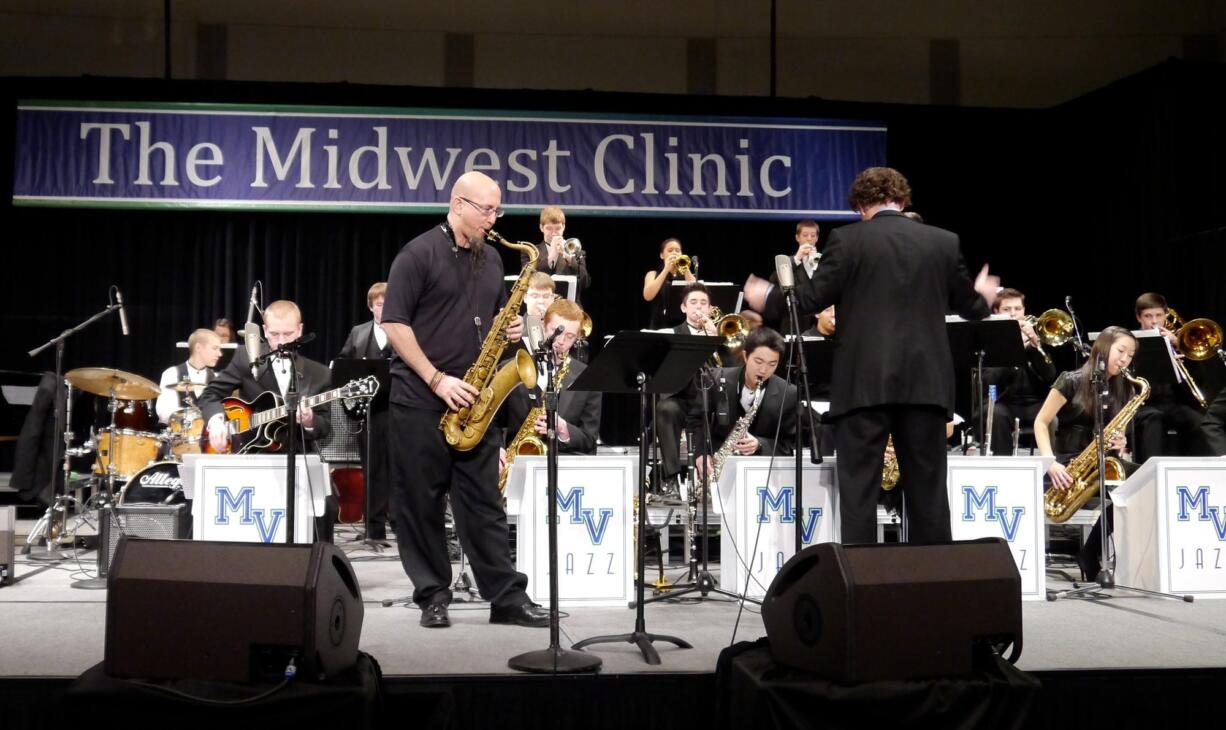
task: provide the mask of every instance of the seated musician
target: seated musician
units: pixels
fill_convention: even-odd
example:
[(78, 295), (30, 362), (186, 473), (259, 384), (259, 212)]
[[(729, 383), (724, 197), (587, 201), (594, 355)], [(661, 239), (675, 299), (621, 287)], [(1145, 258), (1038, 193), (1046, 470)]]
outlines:
[[(214, 369), (221, 356), (221, 340), (214, 330), (201, 328), (194, 331), (188, 339), (189, 358), (184, 362), (167, 368), (162, 374), (159, 384), (163, 389), (156, 402), (156, 411), (158, 419), (161, 423), (167, 423), (170, 417), (175, 411), (195, 405), (197, 399), (214, 377)], [(170, 390), (168, 386), (187, 380), (200, 385), (192, 392), (181, 392)]]
[[(1135, 447), (1137, 463), (1141, 463), (1153, 456), (1165, 455), (1176, 456), (1199, 456), (1207, 453), (1200, 426), (1204, 413), (1200, 405), (1192, 395), (1187, 384), (1154, 384), (1151, 394), (1136, 416), (1135, 431)], [(1150, 292), (1139, 295), (1135, 305), (1136, 318), (1141, 329), (1156, 330), (1169, 341), (1177, 356), (1180, 357), (1176, 335), (1165, 327), (1168, 311), (1167, 302), (1161, 294)], [(1174, 429), (1179, 437), (1177, 447), (1167, 447), (1166, 442), (1167, 431)]]
[(235, 335), (233, 326), (229, 319), (223, 317), (216, 320), (213, 327), (213, 331), (217, 334), (222, 344), (227, 344), (235, 341)]
[[(1101, 362), (1105, 362), (1109, 394), (1104, 401), (1103, 428), (1134, 396), (1134, 387), (1120, 372), (1132, 362), (1138, 344), (1130, 331), (1122, 327), (1111, 326), (1104, 329), (1095, 340), (1088, 360), (1078, 370), (1062, 372), (1054, 382), (1034, 422), (1035, 438), (1040, 454), (1057, 458), (1048, 469), (1051, 490), (1067, 490), (1074, 482), (1074, 477), (1064, 466), (1084, 451), (1094, 441), (1094, 399), (1091, 369)], [(1100, 523), (1096, 523), (1077, 559), (1084, 580), (1092, 580), (1099, 571), (1101, 558)], [(1126, 447), (1126, 439), (1122, 433), (1107, 443), (1108, 451), (1118, 454)], [(1111, 525), (1110, 510), (1107, 516), (1108, 531)]]
[(650, 304), (649, 329), (660, 329), (666, 327), (670, 321), (676, 321), (676, 314), (666, 311), (667, 298), (665, 289), (670, 286), (673, 279), (684, 278), (686, 282), (695, 283), (696, 277), (692, 270), (682, 274), (677, 271), (677, 262), (682, 253), (681, 241), (675, 238), (668, 238), (661, 242), (659, 256), (663, 264), (659, 271), (648, 271), (645, 275), (642, 295), (644, 300)]
[[(679, 483), (685, 468), (680, 455), (680, 439), (683, 428), (699, 426), (702, 416), (702, 401), (697, 382), (700, 374), (696, 373), (686, 386), (678, 392), (659, 399), (656, 409), (656, 430), (659, 446), (662, 493), (673, 498), (679, 495)], [(702, 283), (691, 283), (682, 291), (680, 307), (687, 320), (669, 330), (674, 334), (716, 336), (716, 331), (710, 316), (710, 292)], [(714, 410), (714, 402), (708, 400), (708, 408)]]
[(528, 288), (524, 296), (524, 336), (522, 340), (524, 346), (530, 352), (534, 352), (539, 343), (536, 338), (544, 333), (544, 319), (546, 310), (556, 299), (556, 284), (548, 273), (537, 271), (529, 279)]
[[(261, 394), (269, 392), (275, 395), (279, 405), (290, 383), (290, 361), (288, 357), (276, 357), (257, 366), (254, 373), (245, 349), (240, 347), (227, 367), (217, 374), (201, 396), (199, 405), (205, 419), (209, 443), (216, 452), (226, 452), (230, 447), (222, 401), (237, 388), (242, 401), (252, 402)], [(260, 346), (263, 353), (301, 338), (303, 327), (299, 308), (290, 300), (278, 300), (265, 307), (263, 328), (268, 347)], [(297, 391), (302, 397), (317, 394), (330, 389), (331, 373), (326, 366), (300, 355), (296, 359), (297, 365)], [(296, 416), (309, 444), (330, 434), (329, 405), (323, 404), (314, 409), (300, 408)], [(281, 428), (279, 442), (288, 430)]]
[[(795, 410), (797, 402), (797, 389), (775, 374), (785, 352), (785, 342), (782, 336), (771, 328), (759, 327), (747, 335), (743, 348), (746, 358), (745, 366), (720, 368), (716, 371), (711, 430), (711, 447), (717, 452), (722, 448), (730, 449), (728, 456), (770, 455), (791, 456), (795, 447)], [(760, 404), (744, 436), (733, 443), (726, 443), (739, 420), (751, 412), (756, 399)], [(707, 456), (698, 459), (699, 480), (707, 465)]]
[[(567, 388), (586, 368), (585, 364), (569, 356), (571, 350), (578, 338), (584, 312), (578, 305), (564, 298), (550, 305), (544, 317), (546, 333), (551, 334), (560, 326), (565, 329), (552, 343), (555, 365), (565, 368), (558, 400), (557, 430), (560, 454), (595, 454), (601, 415), (601, 394), (597, 392), (584, 392), (572, 391)], [(511, 391), (500, 413), (505, 413), (507, 428), (507, 442), (509, 446), (524, 428), (544, 440), (547, 433), (544, 406), (540, 396), (544, 381), (538, 381), (538, 388), (532, 393), (521, 386)], [(526, 420), (531, 412), (533, 416), (531, 425)]]
[(835, 305), (831, 305), (825, 309), (813, 315), (813, 326), (802, 332), (802, 336), (811, 337), (817, 336), (824, 337), (830, 337), (834, 335), (836, 318), (835, 313)]
[(1006, 314), (1018, 322), (1027, 363), (1020, 367), (984, 367), (984, 383), (997, 385), (998, 393), (993, 412), (993, 435), (992, 454), (997, 455), (1013, 455), (1013, 434), (1016, 418), (1023, 424), (1031, 424), (1037, 415), (1057, 374), (1053, 363), (1043, 357), (1040, 340), (1034, 329), (1027, 321), (1023, 293), (1015, 289), (1005, 288), (998, 295), (993, 313)]
[(1226, 456), (1226, 388), (1221, 388), (1211, 402), (1201, 423), (1201, 434), (1207, 448), (1207, 454), (1214, 456)]

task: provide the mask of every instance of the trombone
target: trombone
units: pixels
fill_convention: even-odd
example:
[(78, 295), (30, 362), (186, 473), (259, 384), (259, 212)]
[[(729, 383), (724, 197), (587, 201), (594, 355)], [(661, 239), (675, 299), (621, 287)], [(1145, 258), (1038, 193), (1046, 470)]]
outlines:
[[(1195, 361), (1205, 361), (1217, 354), (1226, 364), (1226, 353), (1222, 350), (1223, 332), (1222, 327), (1212, 320), (1205, 318), (1199, 318), (1185, 322), (1175, 309), (1168, 307), (1165, 324), (1166, 328), (1175, 334), (1177, 350), (1186, 358)], [(1208, 405), (1203, 393), (1180, 358), (1176, 358), (1175, 363), (1181, 375), (1185, 380), (1192, 395), (1197, 401), (1202, 409), (1206, 409)]]
[[(744, 317), (738, 314), (732, 313), (724, 315), (718, 307), (712, 307), (709, 313), (709, 317), (715, 329), (717, 336), (722, 337), (724, 341), (723, 345), (730, 351), (736, 350), (742, 347), (749, 330), (748, 323)], [(722, 361), (717, 353), (714, 357), (717, 366), (722, 367)]]
[(1037, 350), (1047, 364), (1052, 364), (1052, 359), (1043, 349), (1043, 345), (1050, 347), (1058, 347), (1066, 343), (1074, 336), (1075, 328), (1071, 315), (1061, 310), (1053, 308), (1045, 311), (1037, 318), (1031, 315), (1025, 317), (1024, 321), (1034, 329), (1041, 342)]

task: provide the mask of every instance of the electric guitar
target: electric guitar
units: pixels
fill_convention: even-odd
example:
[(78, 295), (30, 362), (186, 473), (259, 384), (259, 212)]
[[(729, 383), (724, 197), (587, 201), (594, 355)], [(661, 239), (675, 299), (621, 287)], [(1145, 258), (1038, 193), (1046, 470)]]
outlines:
[[(215, 451), (207, 437), (203, 439), (203, 453), (237, 453), (242, 454), (262, 451), (273, 452), (280, 450), (279, 435), (286, 425), (288, 410), (281, 397), (268, 390), (249, 402), (236, 397), (224, 398), (222, 403), (229, 443), (229, 450)], [(379, 388), (378, 380), (374, 375), (351, 381), (342, 387), (314, 395), (300, 398), (300, 402), (311, 408), (338, 399), (352, 400), (373, 398)]]

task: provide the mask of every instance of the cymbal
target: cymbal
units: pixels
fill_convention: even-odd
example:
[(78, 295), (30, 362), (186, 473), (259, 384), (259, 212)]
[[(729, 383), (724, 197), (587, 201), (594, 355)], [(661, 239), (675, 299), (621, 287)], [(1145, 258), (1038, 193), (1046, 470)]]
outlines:
[(151, 380), (129, 372), (107, 368), (76, 368), (65, 374), (65, 378), (76, 388), (102, 397), (114, 397), (121, 400), (146, 400), (156, 398), (160, 392), (160, 388)]
[(163, 386), (164, 389), (181, 393), (194, 393), (196, 388), (203, 388), (204, 384), (198, 383), (188, 380), (184, 380)]

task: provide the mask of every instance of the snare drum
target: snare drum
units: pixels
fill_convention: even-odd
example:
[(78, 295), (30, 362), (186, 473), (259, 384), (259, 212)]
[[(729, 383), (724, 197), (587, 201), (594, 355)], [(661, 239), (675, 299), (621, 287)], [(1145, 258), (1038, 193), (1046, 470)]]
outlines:
[(149, 465), (132, 476), (120, 493), (119, 504), (147, 503), (162, 504), (177, 504), (185, 501), (181, 480), (178, 469), (179, 464), (175, 462), (158, 462)]
[(204, 420), (201, 411), (194, 407), (187, 407), (174, 412), (168, 419), (170, 452), (174, 457), (181, 457), (185, 454), (196, 454), (201, 453), (201, 441), (203, 433)]
[(94, 472), (101, 475), (107, 475), (109, 465), (114, 461), (116, 478), (124, 481), (157, 459), (159, 445), (158, 439), (155, 434), (125, 429), (101, 429), (97, 435), (97, 457), (94, 468)]

